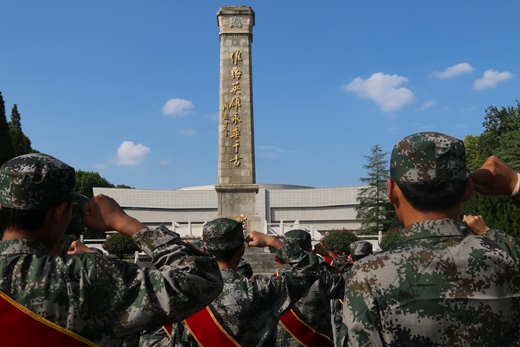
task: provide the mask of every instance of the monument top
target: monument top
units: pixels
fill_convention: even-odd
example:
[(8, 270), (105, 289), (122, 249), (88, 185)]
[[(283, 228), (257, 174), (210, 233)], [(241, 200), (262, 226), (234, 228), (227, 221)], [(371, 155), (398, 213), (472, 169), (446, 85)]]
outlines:
[(247, 14), (254, 15), (254, 12), (251, 7), (247, 6), (241, 6), (234, 5), (230, 6), (227, 6), (223, 7), (218, 10), (217, 15), (242, 15)]
[(254, 20), (255, 14), (251, 7), (247, 6), (227, 6), (220, 8), (217, 12), (217, 25), (221, 26), (221, 23), (219, 23), (219, 17), (222, 16), (251, 16), (251, 20), (250, 27), (252, 27), (255, 25)]

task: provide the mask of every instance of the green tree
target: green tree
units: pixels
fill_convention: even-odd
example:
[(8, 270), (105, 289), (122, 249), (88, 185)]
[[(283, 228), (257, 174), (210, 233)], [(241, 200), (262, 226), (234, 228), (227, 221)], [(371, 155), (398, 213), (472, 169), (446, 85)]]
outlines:
[(106, 241), (104, 242), (102, 246), (104, 250), (120, 259), (122, 259), (135, 253), (135, 251), (139, 251), (138, 246), (133, 242), (131, 238), (123, 234), (115, 233), (108, 237)]
[(520, 152), (520, 130), (516, 130), (507, 133), (502, 136), (500, 140), (499, 145), (496, 149), (494, 154), (505, 162), (512, 168), (517, 172), (520, 172), (520, 156), (518, 155)]
[(494, 106), (491, 106), (486, 109), (485, 119), (483, 123), (484, 131), (480, 136), (479, 141), (479, 150), (484, 156), (486, 158), (495, 153), (495, 151), (499, 146), (503, 136), (507, 133), (520, 130), (520, 102), (517, 100), (517, 107), (512, 106), (504, 107), (500, 109)]
[(345, 229), (333, 229), (326, 235), (320, 240), (328, 249), (337, 254), (345, 254), (345, 255), (350, 253), (349, 247), (352, 242), (360, 240), (352, 231)]
[(389, 177), (388, 162), (385, 157), (389, 152), (382, 152), (380, 145), (374, 145), (371, 149), (371, 156), (365, 156), (368, 162), (363, 168), (367, 170), (367, 177), (360, 178), (360, 181), (367, 186), (358, 190), (356, 210), (358, 219), (362, 221), (362, 229), (370, 233), (377, 233), (380, 231), (385, 231), (392, 227), (399, 225), (393, 205), (389, 203), (387, 195), (387, 178)]
[(30, 139), (23, 133), (22, 128), (21, 121), (21, 117), (16, 104), (14, 104), (11, 113), (11, 120), (9, 124), (9, 128), (14, 152), (14, 156), (17, 156), (33, 152)]
[(5, 109), (5, 104), (1, 91), (0, 94), (0, 165), (1, 165), (11, 158), (15, 157), (10, 133), (9, 125), (7, 121)]
[(465, 146), (466, 152), (466, 157), (467, 169), (469, 172), (473, 172), (479, 169), (488, 157), (483, 152), (480, 148), (479, 144), (480, 136), (467, 135), (463, 141)]
[(396, 245), (399, 241), (401, 237), (401, 233), (402, 229), (400, 228), (395, 228), (388, 230), (383, 236), (380, 243), (379, 244), (380, 248), (383, 250), (392, 246)]
[(77, 170), (76, 173), (76, 190), (77, 192), (86, 196), (90, 198), (93, 196), (93, 187), (98, 187), (115, 188), (114, 184), (111, 183), (100, 175), (99, 173), (87, 171)]
[[(518, 155), (520, 151), (520, 104), (517, 100), (516, 107), (512, 106), (499, 108), (492, 106), (486, 109), (485, 121), (482, 123), (485, 129), (480, 136), (466, 136), (465, 141), (468, 171), (477, 171), (490, 155), (496, 155), (518, 172), (520, 172), (520, 161)], [(515, 237), (520, 237), (520, 212), (509, 197), (499, 196), (485, 196), (475, 192), (472, 197), (461, 206), (459, 217), (461, 220), (464, 215), (482, 215), (488, 226), (499, 229)]]

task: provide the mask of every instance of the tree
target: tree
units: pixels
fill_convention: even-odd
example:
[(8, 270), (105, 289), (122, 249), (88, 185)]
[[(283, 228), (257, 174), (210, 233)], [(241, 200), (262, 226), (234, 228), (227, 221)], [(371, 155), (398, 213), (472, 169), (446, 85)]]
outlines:
[(480, 140), (480, 136), (467, 135), (463, 141), (465, 146), (466, 152), (466, 163), (468, 172), (473, 172), (479, 169), (488, 157), (483, 152), (480, 148), (479, 144)]
[(135, 244), (131, 238), (123, 234), (115, 233), (110, 236), (102, 245), (103, 249), (107, 251), (110, 254), (115, 256), (120, 259), (124, 259), (126, 257), (131, 255), (140, 250), (138, 246)]
[(358, 204), (355, 208), (357, 213), (357, 218), (362, 221), (362, 229), (369, 233), (377, 233), (380, 231), (385, 231), (392, 227), (399, 225), (393, 205), (388, 201), (387, 192), (387, 183), (386, 181), (389, 176), (388, 163), (385, 157), (389, 152), (384, 153), (379, 145), (374, 145), (371, 149), (371, 156), (365, 156), (369, 162), (362, 167), (367, 170), (368, 177), (360, 178), (361, 182), (366, 184), (367, 186), (359, 189), (357, 197)]
[(5, 109), (5, 105), (3, 97), (0, 91), (0, 165), (1, 165), (11, 158), (15, 157), (11, 138), (9, 125), (7, 121)]
[(87, 171), (77, 170), (76, 173), (76, 190), (77, 192), (86, 196), (90, 198), (93, 196), (93, 187), (101, 187), (114, 188), (115, 186), (96, 172), (91, 172)]
[(346, 229), (332, 229), (328, 234), (323, 237), (321, 241), (328, 249), (337, 254), (350, 254), (350, 249), (349, 247), (352, 242), (359, 240), (357, 236), (351, 231)]
[(397, 244), (399, 241), (401, 237), (401, 233), (402, 229), (400, 228), (394, 228), (387, 231), (382, 238), (380, 244), (379, 242), (380, 249), (384, 250)]
[(510, 132), (520, 130), (520, 102), (517, 100), (517, 107), (509, 106), (506, 108), (502, 107), (499, 111), (498, 107), (491, 106), (486, 109), (485, 119), (482, 125), (485, 129), (483, 133), (480, 135), (479, 144), (479, 149), (484, 156), (486, 158), (493, 154), (500, 143), (504, 135)]
[(462, 205), (459, 214), (459, 218), (461, 221), (464, 215), (481, 215), (489, 227), (499, 229), (512, 236), (518, 238), (520, 237), (520, 214), (517, 206), (512, 203), (511, 198), (506, 196), (485, 196), (479, 193), (474, 192), (473, 196), (466, 202)]
[(517, 172), (520, 172), (520, 158), (518, 154), (520, 153), (520, 130), (516, 130), (507, 133), (502, 136), (500, 140), (499, 145), (496, 149), (494, 154), (500, 158), (505, 162), (512, 168)]
[(16, 104), (14, 104), (11, 114), (11, 120), (9, 124), (9, 128), (14, 152), (14, 156), (17, 156), (33, 152), (30, 139), (23, 133), (22, 128), (21, 121), (21, 117)]
[[(518, 172), (520, 172), (520, 162), (518, 155), (520, 148), (520, 104), (517, 100), (517, 107), (499, 108), (492, 106), (486, 109), (485, 121), (483, 122), (484, 132), (478, 136), (466, 136), (464, 142), (466, 147), (467, 167), (470, 172), (478, 170), (490, 155), (496, 155)], [(459, 216), (460, 220), (465, 215), (482, 215), (488, 226), (499, 229), (514, 237), (520, 237), (520, 214), (510, 197), (498, 196), (485, 196), (475, 192), (472, 197), (461, 206)]]

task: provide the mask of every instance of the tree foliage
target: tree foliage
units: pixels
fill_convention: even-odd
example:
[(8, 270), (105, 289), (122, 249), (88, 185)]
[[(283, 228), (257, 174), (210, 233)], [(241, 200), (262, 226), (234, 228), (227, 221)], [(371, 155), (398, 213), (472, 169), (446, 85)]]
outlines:
[[(517, 100), (516, 107), (504, 107), (498, 108), (492, 106), (486, 109), (485, 119), (483, 123), (484, 130), (482, 134), (477, 136), (467, 135), (464, 140), (466, 148), (468, 172), (477, 171), (490, 155), (495, 155), (499, 157), (516, 171), (520, 172), (520, 137), (520, 104)], [(462, 219), (463, 215), (482, 215), (488, 226), (500, 229), (513, 236), (520, 237), (520, 214), (518, 208), (509, 197), (499, 196), (485, 196), (475, 192), (472, 197), (461, 206), (459, 218)]]
[(481, 215), (489, 227), (499, 229), (512, 236), (520, 238), (520, 213), (519, 209), (512, 201), (510, 197), (502, 196), (485, 196), (479, 193), (474, 192), (473, 196), (466, 202), (462, 205), (460, 211), (459, 218), (461, 221), (464, 215)]
[(14, 153), (11, 137), (9, 125), (7, 121), (5, 109), (5, 104), (1, 91), (0, 94), (0, 166), (4, 163), (15, 156)]
[(387, 195), (387, 178), (389, 177), (388, 162), (385, 158), (388, 152), (382, 152), (380, 145), (374, 145), (371, 149), (371, 156), (365, 156), (368, 162), (363, 167), (367, 172), (367, 177), (360, 178), (361, 182), (368, 186), (359, 189), (357, 197), (358, 204), (355, 208), (357, 213), (357, 218), (361, 220), (362, 224), (361, 228), (369, 233), (377, 233), (380, 231), (385, 231), (392, 227), (400, 224), (396, 216), (394, 206), (389, 203)]
[(491, 106), (486, 109), (485, 119), (483, 123), (484, 131), (480, 136), (479, 143), (479, 149), (486, 157), (486, 158), (494, 154), (496, 150), (500, 145), (503, 136), (511, 132), (520, 130), (520, 102), (517, 100), (517, 107), (509, 106), (506, 108), (501, 106), (501, 110), (494, 106)]
[(358, 241), (359, 239), (352, 231), (345, 229), (333, 229), (326, 235), (322, 238), (321, 242), (330, 250), (335, 253), (340, 254), (349, 254), (350, 250), (349, 249), (350, 244), (355, 241)]
[(402, 228), (394, 228), (389, 230), (383, 235), (383, 236), (379, 245), (382, 250), (391, 247), (395, 245), (399, 242), (401, 235)]
[(108, 237), (106, 241), (102, 245), (103, 249), (111, 255), (113, 255), (120, 259), (123, 259), (135, 253), (135, 251), (139, 251), (139, 249), (136, 245), (131, 238), (123, 234), (115, 233)]
[(21, 120), (21, 116), (19, 112), (16, 104), (14, 104), (11, 114), (11, 120), (9, 124), (11, 138), (13, 147), (14, 155), (13, 157), (33, 152), (30, 139), (23, 133), (22, 129)]

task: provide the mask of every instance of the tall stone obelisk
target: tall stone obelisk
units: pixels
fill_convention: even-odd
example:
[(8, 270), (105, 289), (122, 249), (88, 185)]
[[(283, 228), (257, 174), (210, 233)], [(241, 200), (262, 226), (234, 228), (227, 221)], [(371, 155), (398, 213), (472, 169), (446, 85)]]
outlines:
[(260, 218), (256, 213), (256, 196), (258, 192), (258, 185), (256, 184), (254, 138), (253, 104), (252, 95), (252, 56), (251, 52), (252, 34), (254, 23), (254, 11), (248, 6), (228, 6), (220, 8), (217, 14), (217, 22), (220, 28), (220, 84), (219, 107), (219, 141), (218, 164), (218, 183), (215, 187), (218, 195), (218, 216), (236, 219), (242, 215), (247, 216), (248, 230), (262, 231)]

